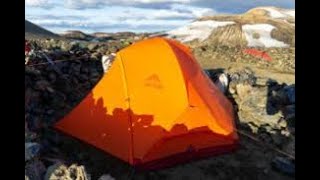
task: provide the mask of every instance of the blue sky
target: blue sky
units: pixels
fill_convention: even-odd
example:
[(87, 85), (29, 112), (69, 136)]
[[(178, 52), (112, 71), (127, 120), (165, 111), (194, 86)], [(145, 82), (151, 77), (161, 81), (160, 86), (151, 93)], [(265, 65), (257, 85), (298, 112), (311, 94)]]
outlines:
[(252, 8), (259, 6), (272, 6), (295, 9), (295, 0), (25, 0), (25, 18), (30, 21), (57, 33), (61, 33), (67, 30), (80, 30), (87, 33), (98, 32), (114, 32), (123, 31), (146, 32), (151, 32), (169, 30), (184, 25), (193, 20), (202, 16), (224, 13), (242, 13)]

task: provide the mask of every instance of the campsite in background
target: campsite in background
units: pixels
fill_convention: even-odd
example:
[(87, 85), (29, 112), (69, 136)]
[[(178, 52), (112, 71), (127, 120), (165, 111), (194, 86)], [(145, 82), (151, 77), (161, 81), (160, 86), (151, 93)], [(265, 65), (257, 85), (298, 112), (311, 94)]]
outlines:
[(125, 0), (117, 2), (110, 0), (102, 1), (90, 0), (86, 1), (26, 0), (25, 27), (25, 180), (66, 180), (165, 179), (205, 179), (288, 180), (295, 179), (295, 1), (287, 0), (272, 2), (265, 0), (257, 2), (250, 0), (244, 2), (224, 1), (186, 1), (182, 0), (134, 1)]

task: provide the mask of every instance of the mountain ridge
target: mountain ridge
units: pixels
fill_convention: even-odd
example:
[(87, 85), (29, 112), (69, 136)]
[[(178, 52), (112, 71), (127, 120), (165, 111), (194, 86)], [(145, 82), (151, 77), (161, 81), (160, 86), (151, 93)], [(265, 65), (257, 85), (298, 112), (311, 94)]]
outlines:
[(214, 44), (218, 43), (223, 45), (234, 46), (268, 47), (295, 47), (295, 10), (289, 9), (285, 9), (274, 7), (258, 7), (249, 10), (243, 14), (223, 15), (207, 16), (199, 18), (189, 24), (167, 32), (166, 33), (168, 38), (174, 38), (185, 43), (195, 46), (206, 44)]
[(37, 38), (41, 37), (46, 38), (57, 38), (60, 36), (46, 29), (31, 22), (27, 20), (25, 20), (25, 38)]

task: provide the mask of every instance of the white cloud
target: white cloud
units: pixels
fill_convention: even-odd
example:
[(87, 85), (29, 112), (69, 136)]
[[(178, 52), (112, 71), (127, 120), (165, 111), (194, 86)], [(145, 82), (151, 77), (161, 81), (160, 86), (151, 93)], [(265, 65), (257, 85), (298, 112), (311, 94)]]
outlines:
[(168, 30), (183, 26), (195, 19), (204, 16), (217, 14), (217, 12), (235, 12), (239, 11), (243, 12), (247, 10), (246, 8), (255, 4), (271, 3), (275, 4), (283, 2), (291, 1), (293, 0), (246, 0), (244, 1), (234, 0), (150, 0), (25, 0), (26, 4), (26, 8), (25, 15), (27, 19), (53, 31), (62, 31), (70, 29), (78, 29), (86, 32), (101, 31), (149, 31)]
[(30, 7), (43, 8), (48, 9), (53, 7), (53, 3), (48, 1), (49, 0), (25, 0), (25, 5)]
[(167, 9), (160, 9), (162, 10), (140, 8), (124, 7), (108, 7), (110, 8), (98, 9), (87, 9), (85, 15), (81, 9), (81, 11), (70, 9), (63, 13), (56, 11), (55, 9), (51, 10), (40, 10), (26, 15), (26, 19), (48, 29), (53, 31), (58, 30), (59, 32), (72, 29), (78, 29), (85, 32), (106, 31), (114, 30), (116, 28), (121, 31), (159, 31), (172, 29), (185, 24), (195, 18), (193, 14), (187, 12), (183, 12)]
[(121, 12), (115, 12), (109, 16), (112, 16), (109, 18), (119, 19), (117, 20), (130, 19), (136, 19), (141, 20), (145, 19), (156, 20), (179, 20), (192, 19), (196, 17), (192, 14), (188, 12), (181, 12), (169, 9), (162, 9), (158, 10), (152, 9), (132, 8), (127, 8), (128, 10)]
[(121, 0), (120, 1), (126, 2), (130, 2), (145, 3), (188, 3), (196, 1), (197, 0)]
[(250, 9), (257, 7), (264, 6), (274, 6), (284, 8), (294, 8), (295, 6), (295, 0), (197, 0), (199, 1), (194, 1), (190, 3), (190, 5), (200, 7), (206, 7), (213, 8), (216, 10), (220, 12), (229, 13), (243, 13)]
[(193, 17), (197, 18), (201, 17), (206, 16), (217, 14), (218, 13), (214, 10), (210, 8), (204, 8), (191, 6), (187, 5), (177, 4), (172, 4), (170, 9), (176, 11), (188, 13), (192, 14)]
[(149, 5), (151, 6), (157, 4), (170, 4), (175, 3), (188, 4), (193, 3), (198, 1), (200, 0), (65, 0), (65, 5), (67, 8), (76, 9), (96, 8), (101, 8), (106, 5), (119, 5), (123, 6), (140, 5), (144, 5), (148, 6)]
[(72, 9), (77, 9), (94, 8), (100, 8), (98, 7), (102, 5), (105, 4), (105, 2), (101, 0), (65, 0), (65, 6)]
[(199, 7), (213, 8), (222, 11), (233, 11), (239, 12), (245, 10), (245, 11), (252, 8), (259, 6), (277, 6), (290, 8), (294, 8), (295, 1), (293, 0), (242, 0), (244, 1), (236, 0), (64, 0), (66, 7), (73, 9), (80, 9), (101, 8), (107, 5), (133, 6), (140, 7), (162, 9), (164, 9), (173, 4), (190, 5), (190, 6)]
[(169, 21), (165, 20), (155, 20), (145, 19), (141, 20), (135, 19), (129, 19), (121, 21), (110, 19), (106, 19), (104, 20), (100, 19), (95, 21), (77, 20), (72, 20), (52, 19), (48, 20), (40, 19), (30, 19), (26, 18), (32, 22), (57, 33), (61, 33), (68, 30), (80, 30), (86, 33), (91, 33), (101, 31), (105, 32), (126, 31), (145, 32), (158, 31), (163, 30), (163, 31), (171, 29), (176, 28), (185, 24), (186, 22), (178, 20)]
[[(102, 6), (101, 8), (97, 9), (92, 8), (79, 10), (77, 9), (67, 9), (60, 7), (65, 11), (59, 11), (55, 8), (50, 10), (38, 9), (31, 11), (26, 14), (26, 18), (31, 21), (52, 31), (57, 30), (60, 32), (64, 30), (73, 29), (78, 29), (86, 32), (103, 31), (110, 31), (110, 29), (118, 28), (120, 30), (131, 31), (129, 30), (138, 31), (163, 31), (168, 30), (182, 26), (200, 16), (207, 13), (214, 13), (214, 11), (208, 8), (198, 8), (186, 5), (182, 6), (177, 5), (170, 6), (166, 9), (160, 9), (126, 6)], [(82, 0), (84, 2), (90, 3), (93, 1), (87, 0), (88, 1)]]
[(41, 6), (49, 2), (47, 1), (49, 0), (25, 0), (25, 4), (28, 6), (35, 6), (36, 7)]

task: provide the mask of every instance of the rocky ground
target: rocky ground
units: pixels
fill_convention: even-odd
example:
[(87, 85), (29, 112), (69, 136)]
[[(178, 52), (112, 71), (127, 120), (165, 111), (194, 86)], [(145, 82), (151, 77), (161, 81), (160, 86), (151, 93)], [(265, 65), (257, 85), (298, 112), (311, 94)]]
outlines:
[[(43, 179), (49, 180), (60, 179), (98, 179), (102, 180), (121, 179), (245, 179), (294, 179), (295, 166), (294, 162), (295, 148), (295, 85), (294, 77), (295, 61), (294, 48), (273, 48), (263, 49), (273, 58), (270, 62), (243, 53), (243, 48), (223, 46), (200, 46), (193, 48), (194, 54), (213, 81), (217, 82), (221, 75), (226, 76), (228, 81), (225, 93), (233, 103), (238, 116), (236, 124), (239, 130), (240, 140), (240, 149), (233, 153), (197, 161), (157, 171), (143, 172), (136, 172), (128, 165), (86, 144), (54, 131), (50, 126), (61, 117), (72, 109), (102, 77), (103, 71), (101, 60), (102, 56), (111, 54), (129, 45), (140, 38), (131, 38), (104, 42), (94, 42), (50, 39), (30, 40), (34, 53), (28, 56), (25, 68), (25, 169), (26, 179), (34, 180)], [(46, 56), (53, 61), (54, 67), (47, 61)]]
[(295, 47), (285, 48), (256, 48), (268, 54), (272, 58), (271, 62), (258, 57), (253, 56), (244, 52), (247, 47), (242, 47), (216, 46), (211, 46), (205, 45), (203, 46), (198, 46), (194, 47), (194, 53), (197, 58), (204, 68), (222, 68), (237, 67), (241, 66), (250, 67), (255, 69), (259, 69), (271, 71), (274, 73), (291, 74), (295, 73)]

